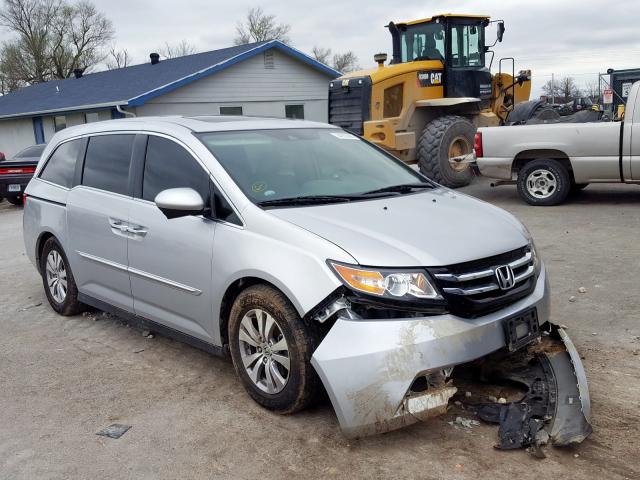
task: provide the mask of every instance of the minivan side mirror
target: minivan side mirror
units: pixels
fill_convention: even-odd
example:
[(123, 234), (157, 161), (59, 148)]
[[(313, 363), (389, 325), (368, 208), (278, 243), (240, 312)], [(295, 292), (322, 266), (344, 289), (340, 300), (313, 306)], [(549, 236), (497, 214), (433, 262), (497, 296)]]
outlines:
[(502, 42), (505, 29), (504, 22), (500, 21), (497, 25), (497, 40), (500, 42)]
[(200, 214), (204, 213), (204, 202), (200, 194), (192, 188), (171, 188), (159, 192), (154, 201), (156, 205), (168, 219)]

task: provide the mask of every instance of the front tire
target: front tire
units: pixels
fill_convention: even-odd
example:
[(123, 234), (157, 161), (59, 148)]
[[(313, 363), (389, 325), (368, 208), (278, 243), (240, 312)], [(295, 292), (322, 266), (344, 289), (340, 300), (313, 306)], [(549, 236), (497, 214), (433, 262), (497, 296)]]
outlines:
[(313, 326), (305, 324), (286, 297), (275, 288), (265, 285), (255, 285), (241, 292), (231, 309), (228, 328), (231, 355), (236, 372), (248, 393), (256, 402), (266, 408), (282, 414), (292, 413), (304, 409), (317, 399), (320, 389), (320, 381), (310, 363), (311, 357), (318, 343), (318, 337)]
[(452, 165), (449, 158), (471, 153), (473, 149), (476, 127), (464, 117), (452, 115), (447, 115), (433, 120), (425, 127), (419, 139), (417, 153), (420, 170), (423, 174), (446, 187), (457, 188), (468, 185), (472, 179), (472, 173), (468, 164)]
[(571, 176), (565, 167), (558, 161), (551, 159), (540, 159), (529, 162), (522, 168), (518, 174), (517, 186), (518, 192), (522, 199), (531, 205), (540, 206), (550, 206), (557, 205), (565, 201), (571, 190), (572, 181)]
[(40, 258), (40, 270), (42, 275), (45, 292), (48, 300), (52, 308), (58, 313), (65, 316), (70, 316), (82, 312), (85, 308), (84, 304), (78, 301), (78, 290), (67, 258), (60, 244), (55, 238), (51, 237), (45, 243)]

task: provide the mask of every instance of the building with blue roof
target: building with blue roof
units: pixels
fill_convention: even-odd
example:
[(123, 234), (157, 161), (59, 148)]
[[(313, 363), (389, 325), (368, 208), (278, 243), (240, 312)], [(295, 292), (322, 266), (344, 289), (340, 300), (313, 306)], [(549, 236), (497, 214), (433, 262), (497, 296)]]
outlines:
[(0, 150), (9, 157), (26, 146), (48, 142), (57, 131), (68, 126), (131, 115), (141, 116), (158, 115), (242, 115), (299, 118), (327, 122), (328, 82), (340, 73), (280, 41), (272, 40), (162, 60), (154, 53), (149, 63), (83, 75), (78, 70), (75, 77), (32, 85), (0, 97)]

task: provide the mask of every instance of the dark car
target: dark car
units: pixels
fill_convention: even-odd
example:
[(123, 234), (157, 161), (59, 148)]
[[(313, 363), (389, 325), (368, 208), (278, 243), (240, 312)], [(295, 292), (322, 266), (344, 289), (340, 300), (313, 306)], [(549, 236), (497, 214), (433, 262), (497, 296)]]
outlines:
[(11, 160), (0, 159), (0, 198), (4, 197), (11, 203), (15, 205), (22, 205), (22, 195), (25, 188), (31, 179), (41, 155), (46, 146), (45, 143), (28, 147), (20, 151)]

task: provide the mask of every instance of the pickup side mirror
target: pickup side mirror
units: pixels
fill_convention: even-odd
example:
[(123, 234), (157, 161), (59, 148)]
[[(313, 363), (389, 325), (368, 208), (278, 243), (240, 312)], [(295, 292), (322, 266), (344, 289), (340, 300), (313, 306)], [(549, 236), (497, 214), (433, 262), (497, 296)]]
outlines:
[(204, 213), (204, 202), (200, 194), (192, 188), (172, 188), (161, 191), (154, 199), (156, 205), (168, 219), (176, 218), (193, 215), (199, 215)]
[(502, 42), (505, 29), (504, 22), (500, 21), (497, 25), (497, 40), (500, 42)]

